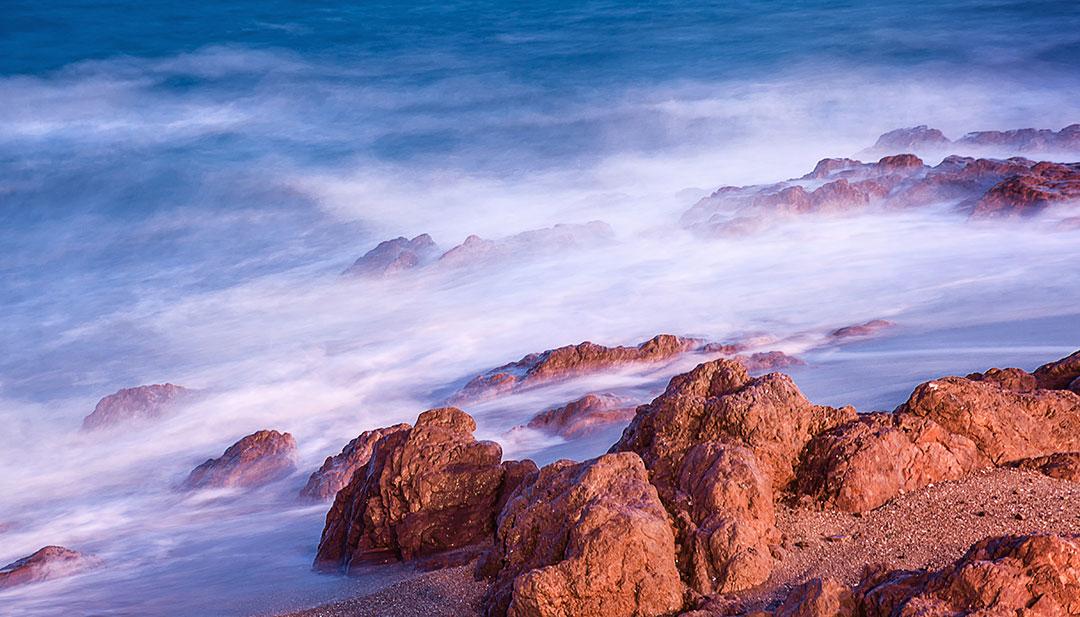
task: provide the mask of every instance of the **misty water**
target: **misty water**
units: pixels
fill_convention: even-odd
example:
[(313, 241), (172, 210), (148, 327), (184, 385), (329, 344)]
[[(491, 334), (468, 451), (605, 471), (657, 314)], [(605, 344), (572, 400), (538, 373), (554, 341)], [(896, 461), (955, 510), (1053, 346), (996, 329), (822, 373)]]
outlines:
[[(921, 380), (1004, 365), (1030, 368), (1080, 349), (1080, 233), (1043, 220), (973, 223), (945, 209), (795, 218), (748, 235), (703, 240), (678, 227), (680, 214), (719, 185), (765, 183), (801, 176), (826, 156), (852, 156), (893, 128), (929, 123), (954, 138), (973, 130), (1064, 127), (1080, 118), (1080, 6), (1073, 2), (929, 2), (533, 3), (524, 8), (489, 2), (340, 4), (330, 2), (108, 3), (7, 1), (0, 34), (0, 566), (52, 543), (95, 554), (105, 565), (80, 575), (0, 592), (1, 615), (247, 616), (301, 607), (377, 589), (410, 573), (408, 566), (372, 567), (349, 579), (310, 572), (327, 505), (298, 503), (296, 494), (310, 472), (362, 430), (415, 419), (478, 372), (545, 349), (582, 341), (633, 345), (661, 332), (725, 341), (756, 334), (808, 363), (789, 372), (812, 401), (870, 410), (895, 408)], [(466, 407), (479, 421), (478, 437), (500, 441), (507, 457), (584, 459), (605, 451), (619, 427), (573, 442), (515, 428), (539, 411), (592, 391), (617, 391), (646, 401), (702, 358), (693, 355), (668, 366), (596, 376)], [(610, 223), (615, 241), (587, 248), (549, 250), (468, 268), (436, 268), (384, 279), (343, 278), (341, 271), (383, 239), (429, 233), (445, 250), (474, 234), (493, 239), (560, 223)], [(264, 428), (291, 432), (302, 457), (294, 476), (256, 491), (176, 491), (189, 470), (245, 435)], [(128, 386), (167, 382), (198, 389), (198, 399), (161, 421), (88, 434), (78, 429), (99, 398)], [(882, 337), (840, 345), (819, 345), (829, 330), (873, 319), (897, 323)]]

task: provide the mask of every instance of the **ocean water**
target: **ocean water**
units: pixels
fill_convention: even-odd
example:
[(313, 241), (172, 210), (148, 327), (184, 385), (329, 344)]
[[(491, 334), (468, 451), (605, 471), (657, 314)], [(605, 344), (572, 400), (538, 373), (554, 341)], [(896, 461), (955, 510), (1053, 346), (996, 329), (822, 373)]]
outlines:
[[(929, 123), (954, 138), (973, 130), (1062, 127), (1080, 120), (1080, 5), (1074, 2), (574, 2), (499, 3), (169, 2), (6, 2), (0, 25), (0, 467), (0, 565), (53, 543), (97, 554), (106, 565), (85, 575), (0, 592), (0, 615), (250, 615), (307, 605), (383, 586), (408, 568), (374, 569), (350, 580), (309, 572), (326, 506), (300, 506), (292, 498), (310, 471), (363, 429), (414, 419), (473, 374), (532, 352), (584, 340), (631, 345), (662, 331), (721, 339), (764, 332), (809, 362), (791, 373), (813, 401), (891, 409), (922, 379), (999, 365), (1032, 367), (1080, 348), (1080, 234), (1040, 222), (974, 225), (942, 212), (915, 212), (797, 220), (745, 237), (703, 241), (678, 229), (678, 215), (718, 185), (771, 182), (804, 174), (825, 156), (851, 156), (893, 128)], [(339, 273), (383, 238), (429, 233), (446, 249), (474, 233), (492, 239), (559, 223), (609, 222), (617, 242), (586, 250), (557, 250), (483, 267), (372, 281), (343, 279)], [(510, 430), (539, 410), (593, 389), (626, 389), (645, 399), (659, 391), (676, 366), (645, 374), (620, 374), (475, 406), (480, 436), (501, 441), (508, 456), (584, 458), (602, 452), (618, 431), (571, 444)], [(295, 477), (253, 493), (178, 493), (173, 488), (193, 466), (260, 427), (294, 433), (303, 459)], [(77, 432), (98, 399), (123, 387), (168, 381), (205, 391), (198, 402), (159, 423), (99, 434)], [(812, 350), (801, 335), (877, 318), (898, 323), (887, 338)]]

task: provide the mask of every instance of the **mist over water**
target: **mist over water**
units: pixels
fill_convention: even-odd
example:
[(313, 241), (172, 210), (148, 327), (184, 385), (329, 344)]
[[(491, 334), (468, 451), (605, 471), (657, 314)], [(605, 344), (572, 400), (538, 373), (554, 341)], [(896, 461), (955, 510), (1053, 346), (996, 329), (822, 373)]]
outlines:
[[(721, 8), (669, 3), (541, 3), (515, 9), (496, 3), (412, 4), (176, 3), (19, 3), (7, 7), (0, 49), (0, 467), (0, 566), (51, 543), (98, 555), (106, 565), (87, 574), (0, 592), (0, 613), (15, 615), (249, 615), (303, 606), (374, 589), (409, 572), (385, 566), (348, 580), (309, 572), (327, 506), (299, 504), (294, 497), (310, 472), (362, 430), (415, 419), (477, 373), (544, 349), (583, 341), (631, 345), (663, 332), (723, 341), (755, 333), (809, 363), (790, 372), (814, 402), (890, 410), (924, 378), (1006, 365), (1030, 368), (1080, 348), (1080, 232), (1046, 220), (975, 224), (942, 210), (791, 219), (751, 235), (704, 240), (678, 228), (679, 214), (720, 185), (764, 183), (802, 176), (822, 157), (854, 155), (888, 129), (929, 123), (954, 139), (971, 130), (1061, 127), (1080, 120), (1080, 8), (1072, 2), (850, 3), (727, 3)], [(472, 233), (495, 239), (540, 227), (596, 220), (612, 225), (613, 244), (553, 251), (466, 268), (431, 268), (384, 280), (346, 279), (339, 273), (382, 239), (428, 233), (446, 250)], [(693, 355), (671, 365), (594, 377), (466, 407), (479, 421), (478, 437), (499, 440), (507, 457), (586, 458), (606, 450), (618, 428), (575, 443), (514, 428), (539, 411), (593, 391), (617, 391), (645, 402), (662, 390), (667, 378), (703, 359)], [(188, 471), (245, 435), (263, 428), (292, 432), (302, 457), (294, 477), (253, 492), (176, 492)], [(162, 421), (89, 434), (77, 430), (98, 399), (123, 387), (166, 381), (201, 391), (196, 400)], [(886, 338), (830, 347), (818, 346), (826, 331), (879, 317), (899, 324)]]

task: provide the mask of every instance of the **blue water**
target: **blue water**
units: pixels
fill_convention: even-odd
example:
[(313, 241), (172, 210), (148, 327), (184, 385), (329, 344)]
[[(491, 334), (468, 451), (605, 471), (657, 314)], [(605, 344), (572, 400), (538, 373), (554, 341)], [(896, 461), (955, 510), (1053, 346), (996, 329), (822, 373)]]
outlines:
[[(223, 616), (263, 610), (309, 604), (355, 591), (356, 587), (306, 571), (322, 512), (290, 501), (306, 473), (362, 429), (411, 419), (471, 374), (542, 349), (583, 340), (629, 345), (663, 331), (716, 338), (765, 332), (785, 344), (844, 325), (884, 317), (901, 324), (893, 339), (807, 353), (810, 365), (794, 372), (814, 400), (870, 408), (893, 407), (922, 378), (994, 364), (1032, 366), (1080, 345), (1078, 235), (1033, 224), (983, 228), (924, 213), (795, 222), (757, 236), (705, 242), (676, 229), (679, 214), (717, 185), (771, 182), (804, 174), (823, 156), (850, 156), (893, 128), (930, 123), (954, 138), (973, 130), (1066, 126), (1080, 118), (1080, 4), (1073, 2), (536, 2), (518, 6), (504, 2), (5, 2), (0, 15), (0, 426), (0, 497), (0, 565), (49, 543), (100, 553), (112, 566), (93, 575), (0, 595), (0, 614), (202, 615), (219, 600)], [(477, 269), (380, 282), (342, 280), (337, 274), (382, 238), (428, 232), (446, 249), (473, 233), (495, 238), (546, 226), (597, 219), (611, 223), (619, 242), (591, 252), (554, 250)], [(259, 427), (293, 431), (301, 445), (301, 472), (260, 500), (259, 526), (246, 526), (250, 503), (179, 498), (168, 488), (194, 465)], [(75, 430), (100, 397), (127, 386), (166, 380), (206, 390), (202, 405), (158, 425), (89, 440)], [(482, 436), (502, 440), (509, 456), (590, 456), (604, 450), (603, 436), (581, 443), (517, 442), (501, 431), (552, 402), (535, 398), (477, 412)], [(217, 545), (214, 559), (197, 560), (207, 545)], [(176, 605), (153, 606), (155, 590)]]

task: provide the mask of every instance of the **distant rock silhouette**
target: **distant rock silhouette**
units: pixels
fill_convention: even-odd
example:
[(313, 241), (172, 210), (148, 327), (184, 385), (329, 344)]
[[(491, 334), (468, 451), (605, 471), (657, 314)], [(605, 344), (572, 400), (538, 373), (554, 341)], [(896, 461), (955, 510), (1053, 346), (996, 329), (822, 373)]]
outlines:
[(83, 431), (115, 426), (134, 420), (144, 420), (160, 418), (183, 399), (191, 394), (191, 390), (169, 383), (125, 388), (103, 398), (98, 402), (93, 412), (84, 418), (82, 426)]

